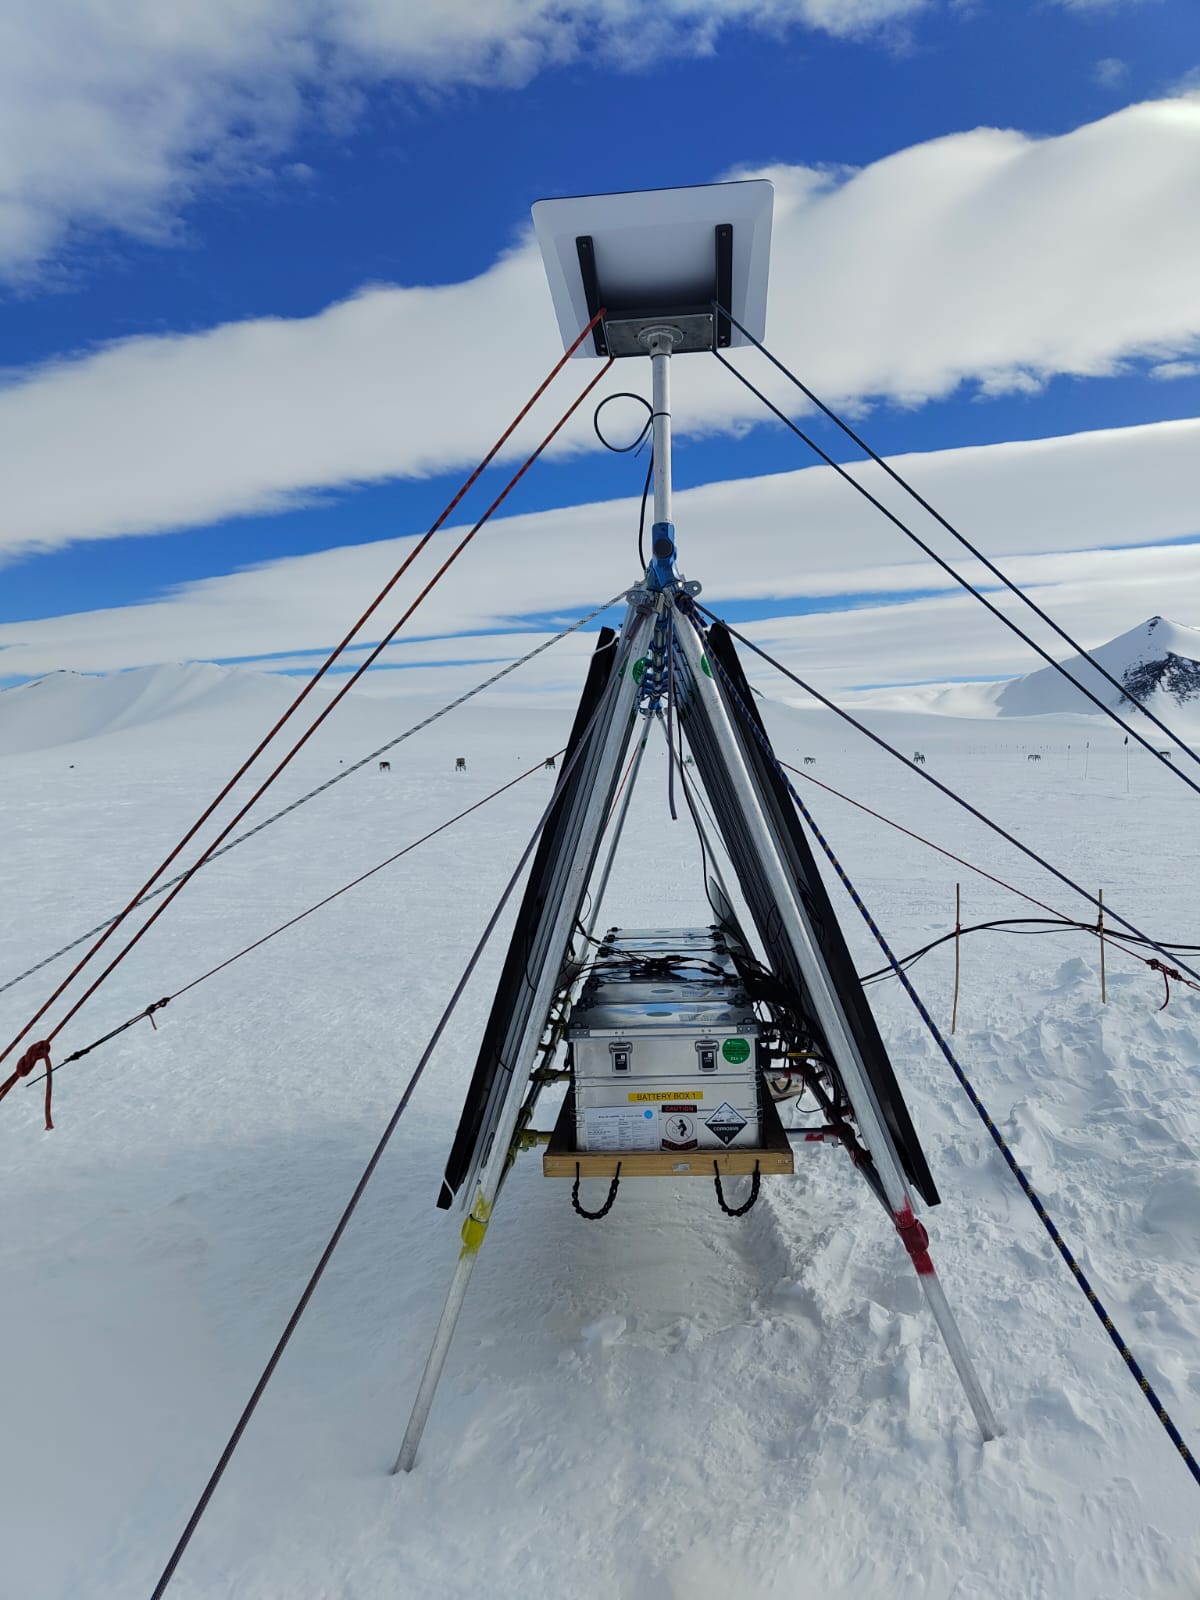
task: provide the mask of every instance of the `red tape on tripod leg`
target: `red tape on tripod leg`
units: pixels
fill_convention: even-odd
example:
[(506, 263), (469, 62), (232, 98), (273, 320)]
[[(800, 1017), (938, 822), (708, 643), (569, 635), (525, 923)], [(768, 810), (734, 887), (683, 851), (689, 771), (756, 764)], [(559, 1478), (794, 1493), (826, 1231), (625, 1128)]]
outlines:
[(934, 1275), (935, 1270), (928, 1251), (929, 1237), (923, 1224), (915, 1218), (910, 1206), (906, 1206), (894, 1216), (895, 1226), (919, 1276)]

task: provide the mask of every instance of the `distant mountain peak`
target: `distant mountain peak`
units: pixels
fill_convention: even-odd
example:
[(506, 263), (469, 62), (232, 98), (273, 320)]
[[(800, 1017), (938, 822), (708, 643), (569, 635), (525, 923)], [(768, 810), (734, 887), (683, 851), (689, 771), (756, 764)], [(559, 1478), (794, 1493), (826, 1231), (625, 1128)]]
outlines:
[[(1121, 687), (1121, 693), (1084, 657), (1075, 655), (1061, 663), (1068, 673), (1106, 705), (1129, 710), (1135, 700), (1162, 716), (1183, 708), (1193, 712), (1200, 709), (1200, 631), (1157, 614), (1088, 653)], [(993, 701), (999, 715), (1030, 715), (1096, 711), (1095, 706), (1055, 667), (1046, 667), (1000, 685)]]
[[(1164, 648), (1161, 655), (1130, 663), (1121, 678), (1126, 693), (1124, 703), (1134, 700), (1144, 703), (1155, 692), (1181, 706), (1193, 701), (1200, 703), (1200, 631), (1188, 629), (1188, 633), (1195, 633), (1194, 655), (1181, 654), (1178, 649)], [(1160, 629), (1167, 634), (1181, 634), (1185, 630), (1156, 614), (1146, 625), (1147, 638)], [(1154, 642), (1157, 647), (1182, 642), (1173, 638)]]

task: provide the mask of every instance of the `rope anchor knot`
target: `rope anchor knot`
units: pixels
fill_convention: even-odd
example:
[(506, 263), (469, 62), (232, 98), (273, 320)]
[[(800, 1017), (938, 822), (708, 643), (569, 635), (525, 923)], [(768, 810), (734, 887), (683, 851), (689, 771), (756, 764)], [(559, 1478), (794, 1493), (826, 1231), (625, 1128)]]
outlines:
[(45, 1130), (50, 1132), (53, 1128), (51, 1113), (52, 1074), (51, 1047), (49, 1040), (39, 1040), (31, 1044), (17, 1061), (13, 1071), (0, 1087), (0, 1101), (4, 1098), (20, 1079), (28, 1077), (36, 1065), (43, 1062), (46, 1068), (45, 1115)]

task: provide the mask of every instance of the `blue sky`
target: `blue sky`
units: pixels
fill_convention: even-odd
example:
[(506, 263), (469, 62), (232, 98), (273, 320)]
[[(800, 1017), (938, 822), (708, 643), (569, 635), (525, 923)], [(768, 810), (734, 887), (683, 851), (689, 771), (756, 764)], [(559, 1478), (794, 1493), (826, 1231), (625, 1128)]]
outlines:
[[(1199, 622), (1193, 435), (1183, 427), (1200, 414), (1200, 261), (1181, 213), (1200, 211), (1200, 10), (1192, 0), (678, 0), (672, 5), (445, 5), (437, 27), (384, 0), (319, 7), (268, 0), (177, 6), (173, 33), (143, 0), (102, 9), (86, 0), (32, 1), (12, 14), (26, 48), (9, 53), (0, 139), (10, 149), (11, 194), (0, 194), (0, 314), (13, 491), (0, 541), (0, 681), (65, 666), (98, 671), (176, 657), (298, 662), (330, 642), (403, 537), (421, 531), (544, 370), (555, 343), (548, 295), (531, 289), (504, 349), (481, 362), (477, 329), (505, 252), (528, 250), (528, 204), (541, 196), (712, 181), (735, 170), (781, 174), (768, 343), (848, 408), (879, 450), (913, 455), (992, 542), (1028, 562), (1059, 558), (1046, 592), (1094, 643), (1158, 610)], [(940, 590), (901, 573), (890, 587), (874, 543), (808, 593), (793, 541), (842, 537), (841, 526), (797, 527), (766, 477), (810, 465), (798, 442), (771, 421), (756, 422), (691, 361), (677, 364), (677, 397), (697, 385), (695, 426), (681, 418), (675, 481), (757, 518), (763, 549), (761, 593), (723, 555), (715, 525), (690, 562), (686, 516), (679, 529), (687, 569), (763, 626), (813, 609), (844, 614), (840, 682), (860, 681), (863, 609), (895, 604), (921, 637)], [(487, 637), (576, 611), (632, 579), (630, 507), (644, 466), (577, 445), (526, 478), (478, 571), (463, 568), (462, 627)], [(347, 402), (334, 410), (384, 434), (365, 451), (350, 437), (324, 468), (289, 462), (288, 365), (303, 363), (310, 330)], [(1084, 480), (1011, 461), (998, 503), (987, 446), (1098, 433), (1130, 486), (1082, 533), (1070, 508)], [(521, 515), (576, 510), (609, 531), (599, 591), (542, 585), (534, 605), (496, 585), (550, 535)], [(187, 586), (276, 562), (291, 624), (229, 627), (219, 598), (195, 613)], [(899, 648), (890, 682), (1022, 671), (997, 643), (975, 650), (965, 620), (939, 661)], [(367, 289), (390, 344), (369, 389), (357, 392), (355, 346), (330, 310)], [(413, 302), (422, 338), (392, 326), (401, 291), (438, 286), (471, 294), (470, 317)], [(1176, 551), (1105, 584), (1089, 579), (1089, 549)], [(290, 559), (379, 543), (379, 564), (346, 569)], [(233, 440), (214, 435), (213, 418), (261, 381)], [(455, 611), (424, 625), (452, 661)], [(886, 286), (899, 263), (914, 277), (888, 319)], [(820, 260), (804, 257), (808, 217), (820, 222)], [(809, 418), (814, 434), (842, 460), (856, 455)], [(929, 294), (904, 338), (914, 281)], [(985, 270), (1009, 248), (1014, 262), (990, 285)], [(1018, 490), (1028, 480), (1042, 486), (1035, 516)], [(562, 405), (585, 370), (578, 364), (563, 378)], [(237, 328), (264, 336), (229, 354)], [(257, 439), (280, 464), (258, 473)], [(512, 467), (491, 472), (477, 510)], [(626, 362), (601, 393), (631, 380)], [(1151, 440), (1147, 424), (1183, 430)]]

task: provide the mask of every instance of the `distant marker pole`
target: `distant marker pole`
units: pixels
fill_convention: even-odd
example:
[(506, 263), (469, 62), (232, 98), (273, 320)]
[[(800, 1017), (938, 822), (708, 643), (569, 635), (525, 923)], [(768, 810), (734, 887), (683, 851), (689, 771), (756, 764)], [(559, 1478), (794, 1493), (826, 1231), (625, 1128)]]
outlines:
[(961, 906), (961, 884), (956, 882), (955, 939), (955, 969), (951, 1029), (952, 1034), (956, 1031), (957, 1009), (959, 993), (960, 973)]
[(1102, 1004), (1107, 1004), (1106, 989), (1106, 957), (1104, 932), (1103, 892), (1102, 887), (1098, 892), (1099, 913), (1098, 918), (1098, 929), (1100, 945), (1100, 968)]

